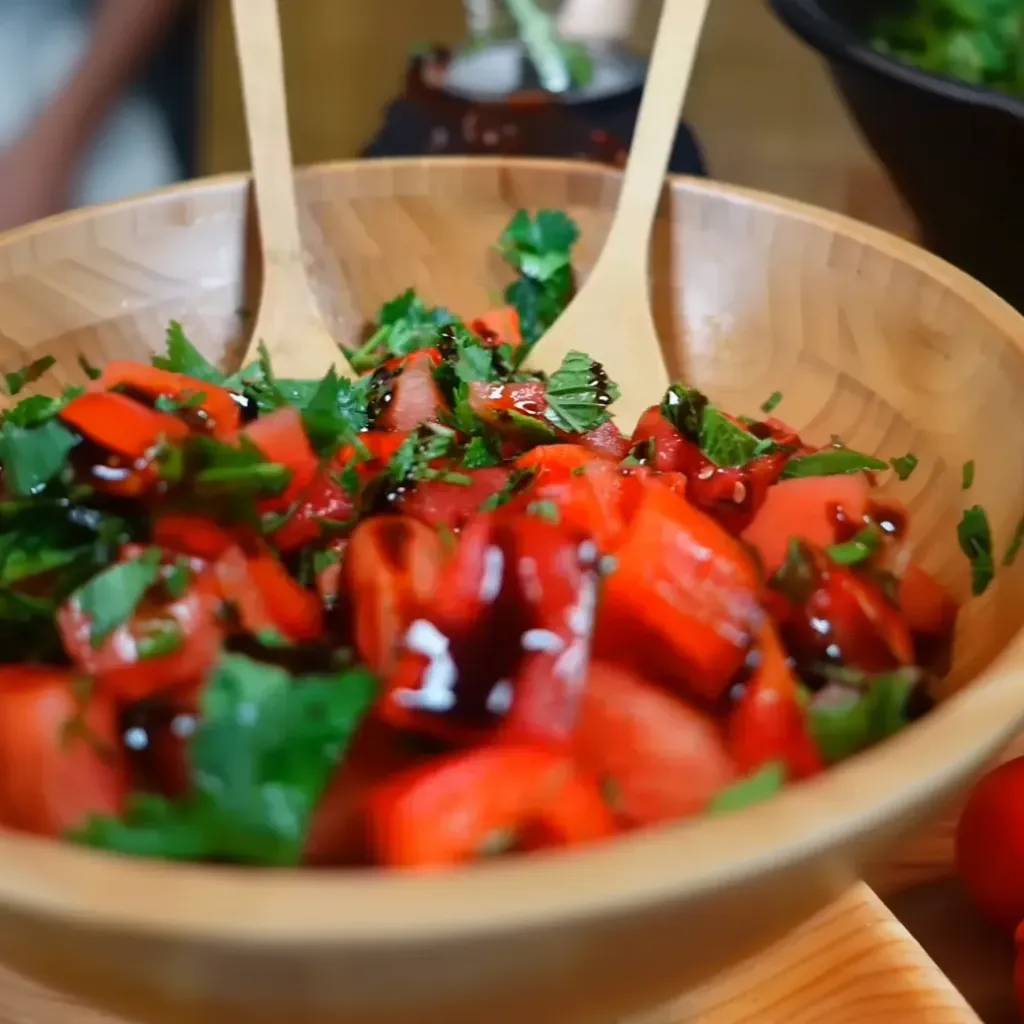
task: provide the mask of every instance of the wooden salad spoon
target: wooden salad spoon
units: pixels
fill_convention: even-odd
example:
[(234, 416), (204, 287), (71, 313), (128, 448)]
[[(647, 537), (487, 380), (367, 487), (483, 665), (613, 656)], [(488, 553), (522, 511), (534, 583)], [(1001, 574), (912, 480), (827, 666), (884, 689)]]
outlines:
[(322, 378), (333, 364), (340, 377), (354, 375), (323, 318), (309, 283), (299, 227), (287, 114), (280, 29), (277, 0), (232, 0), (232, 16), (241, 75), (243, 102), (249, 144), (263, 264), (263, 287), (254, 327), (242, 366), (256, 361), (260, 344), (264, 345), (279, 375), (299, 379)]
[(649, 288), (649, 253), (651, 232), (709, 0), (664, 0), (642, 101), (614, 218), (603, 248), (586, 281), (572, 302), (537, 344), (528, 361), (532, 367), (552, 374), (570, 351), (581, 351), (597, 360), (622, 390), (614, 408), (615, 417), (630, 431), (655, 394), (664, 393), (670, 379), (651, 311)]

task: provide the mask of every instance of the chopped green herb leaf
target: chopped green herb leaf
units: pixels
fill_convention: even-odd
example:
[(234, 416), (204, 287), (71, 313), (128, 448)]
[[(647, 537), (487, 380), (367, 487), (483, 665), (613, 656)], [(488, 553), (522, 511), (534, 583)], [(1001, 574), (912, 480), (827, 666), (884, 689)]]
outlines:
[(84, 355), (78, 355), (78, 361), (79, 365), (83, 372), (89, 380), (97, 380), (101, 377), (102, 372), (88, 361)]
[(1024, 543), (1024, 517), (1022, 517), (1017, 526), (1004, 555), (1002, 563), (1005, 568), (1013, 565), (1021, 548)]
[(560, 521), (560, 514), (558, 506), (555, 502), (548, 500), (537, 500), (529, 503), (526, 509), (527, 513), (542, 519), (549, 523), (557, 525)]
[(181, 628), (176, 621), (157, 622), (136, 639), (136, 650), (139, 660), (149, 660), (167, 656), (180, 650), (184, 643), (184, 638)]
[(569, 351), (558, 368), (550, 377), (546, 391), (547, 419), (559, 429), (578, 435), (594, 429), (610, 419), (608, 407), (619, 395), (618, 387), (608, 379), (602, 367), (585, 354), (577, 351)]
[(783, 396), (781, 391), (774, 391), (764, 403), (760, 407), (762, 412), (769, 415), (779, 404), (782, 400)]
[(220, 385), (224, 383), (224, 375), (198, 351), (186, 336), (180, 323), (176, 321), (171, 321), (166, 331), (166, 355), (153, 357), (152, 362), (155, 367), (166, 370), (183, 374), (210, 383)]
[(103, 570), (76, 591), (74, 599), (80, 609), (90, 620), (90, 638), (94, 646), (99, 646), (113, 630), (130, 620), (147, 591), (159, 579), (161, 552), (155, 548), (149, 548), (137, 557), (113, 565)]
[(968, 491), (973, 485), (975, 473), (975, 464), (973, 460), (969, 460), (962, 466), (962, 491)]
[(501, 461), (500, 455), (494, 450), (495, 445), (485, 437), (481, 436), (472, 437), (462, 453), (462, 465), (467, 469), (489, 468), (499, 465)]
[(904, 481), (908, 479), (918, 465), (919, 461), (915, 455), (908, 453), (908, 454), (891, 459), (890, 463), (899, 480)]
[(6, 382), (6, 393), (11, 396), (16, 396), (28, 385), (37, 381), (55, 364), (56, 360), (54, 356), (44, 356), (22, 367), (18, 370), (3, 374)]
[(369, 339), (358, 349), (347, 354), (353, 369), (359, 372), (368, 371), (389, 358), (405, 356), (415, 351), (436, 346), (443, 326), (460, 322), (451, 312), (439, 307), (428, 307), (412, 288), (382, 306), (378, 314), (375, 328)]
[(739, 425), (733, 422), (714, 406), (708, 405), (704, 410), (701, 423), (700, 436), (700, 448), (707, 458), (720, 467), (737, 467), (745, 465), (764, 450), (759, 439)]
[(865, 471), (879, 471), (889, 468), (889, 464), (875, 457), (843, 447), (836, 446), (823, 449), (817, 452), (792, 458), (786, 464), (782, 473), (782, 478), (793, 478), (850, 474)]
[(981, 506), (975, 505), (965, 510), (957, 528), (958, 544), (970, 562), (972, 575), (972, 594), (979, 597), (988, 587), (994, 577), (993, 544), (991, 530), (987, 514)]
[(780, 791), (786, 782), (787, 772), (784, 763), (780, 761), (770, 761), (755, 773), (720, 790), (709, 803), (708, 810), (710, 814), (729, 813), (765, 801)]
[(826, 553), (833, 562), (840, 565), (855, 565), (867, 560), (878, 550), (882, 540), (882, 533), (876, 526), (867, 526), (846, 542), (831, 545), (826, 548)]
[(858, 689), (839, 686), (826, 687), (812, 698), (808, 711), (808, 719), (812, 734), (823, 757), (830, 763), (840, 761), (893, 735), (908, 723), (907, 708), (910, 697), (923, 678), (921, 671), (914, 667), (869, 677)]
[(794, 604), (803, 605), (818, 586), (818, 573), (811, 554), (804, 542), (792, 536), (788, 542), (786, 556), (782, 564), (769, 581), (769, 585), (784, 595)]
[(284, 866), (300, 863), (313, 812), (338, 762), (375, 695), (374, 678), (363, 669), (295, 678), (283, 669), (226, 653), (201, 694), (199, 719), (187, 750), (193, 786), (191, 796), (173, 803), (160, 797), (137, 796), (122, 820), (96, 816), (70, 838), (97, 847), (148, 857), (187, 860), (225, 859), (253, 864)]
[(65, 468), (68, 456), (77, 443), (75, 436), (56, 420), (48, 420), (41, 425), (32, 427), (20, 427), (7, 418), (0, 429), (0, 463), (3, 467), (5, 483), (13, 495), (25, 497), (38, 493)]

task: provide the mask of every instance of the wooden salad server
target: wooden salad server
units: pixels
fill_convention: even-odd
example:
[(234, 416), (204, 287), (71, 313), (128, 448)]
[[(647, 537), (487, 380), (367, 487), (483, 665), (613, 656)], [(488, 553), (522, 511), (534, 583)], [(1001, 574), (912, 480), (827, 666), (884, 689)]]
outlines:
[(553, 373), (570, 351), (583, 351), (601, 363), (623, 392), (613, 408), (616, 417), (629, 432), (654, 395), (662, 395), (670, 380), (651, 311), (649, 288), (649, 253), (651, 232), (684, 99), (692, 71), (709, 0), (664, 0), (635, 132), (612, 225), (602, 251), (579, 293), (539, 342), (529, 358), (530, 367)]
[(242, 83), (242, 94), (249, 144), (263, 264), (263, 287), (254, 327), (242, 366), (257, 360), (259, 344), (264, 344), (279, 375), (294, 378), (321, 378), (333, 364), (340, 376), (354, 375), (321, 314), (308, 279), (299, 226), (289, 132), (277, 0), (232, 0), (232, 15)]

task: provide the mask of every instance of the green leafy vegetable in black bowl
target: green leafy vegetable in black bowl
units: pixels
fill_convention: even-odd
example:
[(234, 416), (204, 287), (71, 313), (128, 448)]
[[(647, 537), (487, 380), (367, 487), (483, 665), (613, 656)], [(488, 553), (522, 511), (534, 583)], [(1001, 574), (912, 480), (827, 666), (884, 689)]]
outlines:
[(950, 76), (972, 84), (1024, 96), (1024, 7), (1019, 0), (919, 0), (904, 11), (884, 13), (873, 24), (872, 42), (876, 49), (929, 72)]

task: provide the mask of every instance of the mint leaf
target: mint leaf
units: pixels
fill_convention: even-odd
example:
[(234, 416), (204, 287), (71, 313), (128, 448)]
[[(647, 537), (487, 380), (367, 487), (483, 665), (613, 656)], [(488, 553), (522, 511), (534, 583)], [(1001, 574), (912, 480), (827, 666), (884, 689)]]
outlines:
[(130, 620), (148, 590), (159, 579), (161, 553), (158, 548), (149, 548), (135, 558), (110, 566), (96, 575), (76, 591), (72, 598), (81, 610), (90, 620), (90, 638), (94, 646), (99, 646), (113, 630)]
[(704, 410), (701, 425), (699, 442), (701, 450), (706, 457), (717, 466), (725, 468), (743, 466), (761, 453), (760, 440), (740, 425), (733, 422), (714, 406), (708, 405)]
[(569, 433), (580, 434), (594, 429), (611, 418), (607, 407), (620, 396), (618, 387), (608, 379), (601, 365), (582, 352), (570, 351), (564, 358), (559, 368), (549, 378), (545, 394), (548, 407), (546, 417), (555, 427)]
[(172, 320), (166, 329), (166, 356), (153, 356), (152, 363), (155, 367), (173, 372), (184, 374), (199, 380), (223, 386), (225, 379), (224, 374), (202, 355), (186, 336), (180, 323)]
[(878, 471), (888, 469), (890, 465), (882, 460), (854, 450), (839, 446), (822, 449), (818, 452), (792, 458), (786, 464), (782, 472), (782, 478), (798, 478), (818, 476), (845, 475), (865, 471)]
[(20, 426), (6, 418), (0, 433), (0, 460), (7, 489), (14, 495), (24, 497), (38, 493), (66, 467), (68, 456), (77, 443), (76, 436), (54, 419), (47, 420), (38, 426), (28, 427)]

